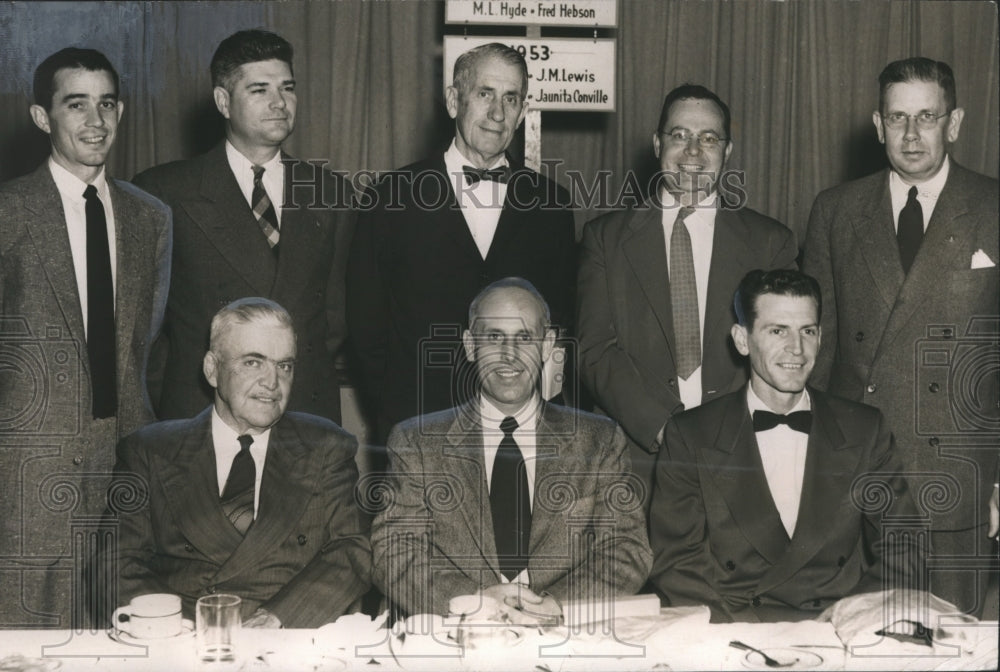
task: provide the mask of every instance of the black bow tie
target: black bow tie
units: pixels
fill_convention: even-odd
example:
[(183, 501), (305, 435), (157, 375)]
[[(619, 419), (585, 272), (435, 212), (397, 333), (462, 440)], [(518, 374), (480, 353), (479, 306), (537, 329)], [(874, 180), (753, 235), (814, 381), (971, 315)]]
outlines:
[(812, 416), (810, 411), (801, 411), (795, 412), (785, 415), (776, 414), (768, 411), (760, 410), (753, 411), (753, 426), (755, 432), (767, 431), (776, 427), (780, 424), (784, 424), (793, 430), (807, 434), (810, 432)]
[(462, 168), (467, 184), (472, 185), (484, 180), (502, 183), (508, 183), (510, 172), (509, 166), (501, 166), (491, 169), (480, 169), (467, 165), (463, 165)]

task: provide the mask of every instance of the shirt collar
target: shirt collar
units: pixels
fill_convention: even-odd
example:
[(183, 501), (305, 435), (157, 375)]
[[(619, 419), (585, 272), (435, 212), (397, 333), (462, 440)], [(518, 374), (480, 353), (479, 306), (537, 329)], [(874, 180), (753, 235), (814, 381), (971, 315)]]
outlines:
[[(713, 191), (695, 205), (695, 211), (704, 210), (710, 210), (714, 211), (718, 209), (718, 191)], [(670, 191), (661, 190), (660, 203), (664, 209), (679, 209), (681, 206), (680, 202)]]
[[(244, 155), (227, 139), (225, 143), (226, 152), (229, 164), (234, 173), (238, 175), (242, 173), (252, 175), (252, 171), (254, 164)], [(279, 149), (271, 159), (261, 165), (265, 170), (265, 175), (281, 169), (281, 152)]]
[[(946, 155), (945, 160), (941, 168), (936, 175), (926, 181), (916, 185), (918, 192), (918, 197), (937, 200), (946, 183), (950, 167), (950, 158)], [(905, 183), (895, 169), (890, 171), (890, 190), (895, 195), (899, 195), (904, 201), (911, 186)]]
[[(449, 172), (461, 172), (464, 165), (472, 165), (473, 162), (463, 156), (457, 147), (457, 141), (454, 139), (444, 155), (446, 166)], [(488, 167), (487, 170), (492, 170), (502, 166), (509, 166), (506, 153), (502, 153), (498, 159), (494, 164)]]
[[(747, 404), (751, 417), (754, 411), (761, 410), (774, 413), (775, 411), (768, 406), (753, 390), (752, 384), (748, 382), (747, 387)], [(808, 389), (804, 389), (801, 397), (794, 407), (788, 411), (788, 413), (811, 410), (811, 404)]]
[[(508, 415), (501, 411), (484, 395), (480, 393), (480, 413), (483, 430), (499, 432), (501, 422)], [(518, 423), (518, 429), (535, 429), (541, 403), (540, 396), (536, 393), (513, 416)]]
[[(221, 418), (216, 409), (213, 402), (212, 411), (212, 429), (213, 445), (220, 446), (235, 447), (233, 452), (238, 452), (239, 448), (238, 438), (240, 435)], [(254, 445), (266, 446), (267, 445), (271, 428), (269, 428), (259, 434), (253, 435)]]
[[(48, 162), (49, 168), (57, 188), (62, 196), (71, 198), (82, 202), (84, 199), (83, 194), (88, 185), (58, 163), (50, 156)], [(91, 183), (95, 188), (102, 199), (106, 197), (108, 192), (105, 167), (102, 167), (98, 175)]]

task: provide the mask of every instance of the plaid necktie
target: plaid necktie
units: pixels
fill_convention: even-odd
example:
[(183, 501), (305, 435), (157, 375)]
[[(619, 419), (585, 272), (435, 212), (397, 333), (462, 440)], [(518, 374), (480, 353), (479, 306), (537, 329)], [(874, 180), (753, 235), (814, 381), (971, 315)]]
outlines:
[(701, 342), (699, 312), (693, 256), (690, 236), (684, 220), (688, 216), (695, 211), (692, 207), (684, 206), (678, 212), (671, 235), (669, 269), (669, 277), (677, 367), (677, 374), (685, 380), (701, 365)]
[(512, 435), (519, 425), (513, 417), (505, 417), (499, 427), (504, 434), (494, 461), (490, 484), (490, 503), (498, 558), (502, 574), (510, 581), (528, 567), (528, 548), (531, 526), (531, 512), (526, 471), (523, 457)]
[(221, 499), (221, 505), (226, 516), (237, 530), (244, 536), (254, 520), (254, 505), (256, 472), (254, 459), (250, 452), (250, 446), (253, 442), (253, 437), (248, 435), (241, 435), (237, 438), (241, 446), (240, 452), (234, 457), (231, 468)]
[(115, 416), (117, 407), (114, 297), (106, 215), (94, 185), (88, 185), (84, 191), (87, 237), (86, 242), (88, 315), (86, 340), (92, 391), (92, 414), (95, 419)]
[(907, 202), (901, 210), (898, 218), (897, 239), (901, 262), (905, 275), (908, 272), (919, 249), (924, 233), (922, 208), (917, 199), (917, 187), (913, 186), (909, 189)]
[(275, 210), (262, 183), (262, 178), (265, 168), (254, 164), (253, 168), (254, 178), (251, 200), (253, 212), (272, 250), (277, 254), (280, 234), (278, 228), (278, 222)]

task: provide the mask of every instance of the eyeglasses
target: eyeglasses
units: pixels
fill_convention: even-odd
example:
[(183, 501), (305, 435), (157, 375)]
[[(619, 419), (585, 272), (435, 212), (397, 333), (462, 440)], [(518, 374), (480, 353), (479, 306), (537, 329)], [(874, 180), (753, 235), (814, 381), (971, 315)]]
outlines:
[(713, 132), (703, 132), (699, 134), (695, 134), (688, 130), (677, 129), (668, 133), (666, 132), (662, 133), (672, 144), (679, 145), (688, 145), (692, 139), (697, 139), (699, 145), (704, 149), (714, 149), (719, 147), (723, 143), (727, 142), (729, 138), (721, 138)]
[(911, 115), (900, 112), (893, 112), (882, 116), (883, 121), (886, 126), (890, 128), (902, 128), (906, 126), (909, 118), (913, 118), (918, 128), (925, 130), (929, 130), (935, 128), (939, 119), (949, 116), (950, 111), (940, 115), (936, 115), (931, 112), (923, 112)]

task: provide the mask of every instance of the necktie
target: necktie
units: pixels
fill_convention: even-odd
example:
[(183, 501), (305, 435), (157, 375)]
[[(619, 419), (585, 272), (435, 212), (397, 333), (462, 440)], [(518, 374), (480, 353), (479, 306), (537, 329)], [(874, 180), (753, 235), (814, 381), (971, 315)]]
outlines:
[(277, 254), (280, 235), (278, 228), (278, 222), (275, 210), (262, 183), (262, 178), (265, 168), (261, 166), (253, 165), (254, 176), (253, 189), (251, 197), (253, 212), (273, 252)]
[(919, 249), (924, 232), (922, 208), (917, 199), (917, 186), (912, 186), (909, 191), (907, 201), (899, 214), (897, 232), (897, 240), (900, 253), (900, 258), (904, 273), (908, 272)]
[(510, 171), (508, 166), (502, 166), (492, 169), (479, 169), (469, 165), (463, 165), (462, 167), (467, 185), (473, 185), (483, 180), (503, 183), (507, 183), (510, 175)]
[(692, 207), (680, 207), (671, 235), (669, 269), (669, 278), (678, 375), (685, 380), (701, 365), (701, 342), (699, 313), (693, 255), (690, 236), (683, 219), (695, 211)]
[(776, 414), (768, 411), (760, 410), (756, 410), (753, 414), (753, 426), (755, 432), (767, 431), (776, 427), (780, 424), (784, 424), (795, 431), (807, 434), (810, 432), (812, 416), (810, 411), (798, 411), (786, 415)]
[(490, 500), (496, 546), (501, 572), (510, 582), (527, 567), (531, 522), (531, 513), (527, 478), (522, 455), (512, 435), (519, 425), (513, 417), (505, 417), (499, 426), (504, 435), (495, 458), (491, 477)]
[(87, 235), (86, 253), (87, 257), (87, 287), (88, 317), (86, 338), (92, 391), (92, 413), (94, 418), (103, 418), (115, 416), (117, 407), (114, 296), (105, 212), (94, 185), (88, 185), (84, 191)]
[(241, 535), (245, 535), (254, 520), (254, 505), (256, 472), (254, 459), (250, 452), (250, 447), (253, 442), (253, 437), (248, 435), (241, 435), (237, 438), (241, 446), (240, 452), (234, 457), (228, 478), (221, 499), (221, 505), (226, 516)]

